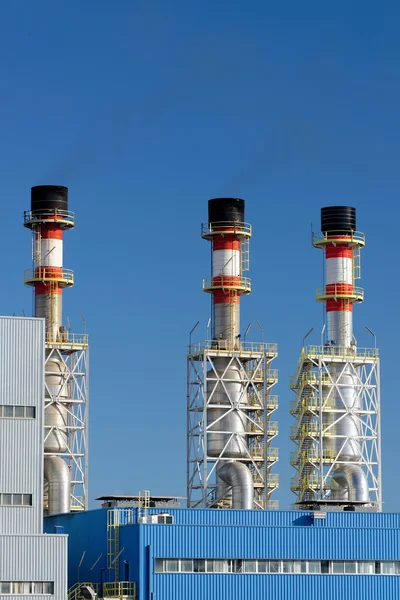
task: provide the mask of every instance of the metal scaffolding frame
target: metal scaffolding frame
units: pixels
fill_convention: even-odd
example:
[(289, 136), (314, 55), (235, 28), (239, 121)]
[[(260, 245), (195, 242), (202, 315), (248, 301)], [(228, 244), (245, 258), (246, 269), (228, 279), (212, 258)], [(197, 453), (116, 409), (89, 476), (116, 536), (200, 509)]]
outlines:
[[(245, 464), (253, 474), (254, 490), (254, 509), (277, 508), (277, 502), (271, 501), (270, 496), (278, 486), (278, 476), (271, 473), (271, 468), (278, 459), (277, 449), (271, 447), (271, 443), (278, 432), (277, 424), (271, 421), (271, 416), (278, 406), (277, 397), (270, 394), (278, 379), (277, 370), (271, 368), (271, 363), (277, 355), (277, 344), (252, 343), (248, 342), (231, 344), (226, 341), (209, 340), (189, 345), (187, 360), (187, 505), (192, 508), (203, 507), (230, 508), (231, 501), (217, 498), (216, 470), (221, 463), (233, 460), (225, 455), (225, 449), (236, 436), (244, 437), (247, 456), (237, 460)], [(208, 409), (222, 408), (220, 404), (213, 403), (214, 392), (222, 385), (228, 402), (224, 416), (235, 410), (246, 425), (245, 434), (232, 431), (220, 432), (228, 435), (227, 442), (218, 457), (207, 455), (207, 434), (222, 417), (210, 422), (207, 418)], [(232, 367), (240, 372), (240, 379), (234, 379), (242, 388), (241, 396), (246, 398), (246, 402), (233, 401), (229, 392), (229, 380), (225, 373)], [(215, 368), (215, 359), (228, 358), (223, 374)]]
[[(66, 439), (67, 450), (63, 452), (44, 452), (44, 457), (51, 456), (59, 456), (68, 464), (71, 474), (70, 510), (74, 512), (86, 510), (88, 503), (88, 422), (89, 400), (88, 378), (89, 374), (89, 357), (88, 340), (86, 334), (80, 335), (66, 334), (63, 341), (46, 343), (46, 364), (55, 360), (61, 364), (60, 372), (64, 383), (59, 389), (68, 391), (64, 398), (52, 395), (50, 386), (45, 383), (45, 409), (59, 405), (66, 414), (66, 421), (60, 428), (56, 425), (45, 426), (44, 443), (50, 435), (56, 433), (58, 437)], [(47, 492), (45, 484), (44, 492), (45, 510), (47, 506)], [(53, 372), (49, 372), (50, 377)]]
[[(302, 349), (296, 374), (291, 381), (291, 387), (298, 397), (292, 402), (290, 412), (298, 422), (292, 429), (291, 439), (297, 444), (297, 450), (291, 455), (291, 464), (296, 468), (296, 475), (292, 480), (291, 489), (296, 494), (298, 503), (332, 501), (335, 493), (335, 483), (330, 475), (340, 465), (350, 465), (349, 461), (341, 459), (341, 451), (351, 438), (336, 434), (336, 425), (344, 418), (350, 415), (359, 425), (360, 435), (355, 439), (361, 450), (361, 459), (350, 464), (360, 466), (367, 478), (372, 508), (380, 511), (382, 499), (381, 471), (380, 424), (380, 388), (379, 355), (377, 348), (349, 348), (324, 345), (326, 346), (307, 346)], [(337, 399), (342, 399), (341, 390), (348, 384), (342, 382), (342, 376), (347, 377), (350, 372), (354, 382), (354, 404), (351, 408), (343, 402), (343, 407)], [(337, 452), (332, 450), (332, 439), (340, 440), (336, 443)]]

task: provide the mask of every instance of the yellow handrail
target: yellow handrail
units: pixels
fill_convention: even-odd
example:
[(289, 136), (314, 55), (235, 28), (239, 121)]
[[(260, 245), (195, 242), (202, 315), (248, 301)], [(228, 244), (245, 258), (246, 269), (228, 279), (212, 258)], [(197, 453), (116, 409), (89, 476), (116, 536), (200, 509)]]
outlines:
[(217, 289), (230, 290), (237, 290), (241, 291), (250, 292), (251, 290), (251, 280), (248, 278), (240, 276), (226, 275), (220, 275), (215, 277), (203, 279), (203, 291), (212, 291)]
[[(327, 244), (336, 242), (349, 243), (356, 245), (365, 246), (365, 234), (361, 232), (355, 231), (344, 231), (336, 230), (333, 236), (332, 232), (320, 232), (312, 234), (312, 242), (314, 246), (322, 246)], [(347, 240), (343, 240), (344, 237)]]
[(68, 600), (79, 600), (83, 599), (83, 596), (81, 592), (81, 587), (84, 586), (90, 586), (96, 593), (98, 596), (99, 586), (97, 583), (87, 582), (78, 582), (73, 585), (68, 591)]
[(127, 597), (135, 599), (136, 597), (136, 582), (119, 581), (117, 582), (108, 582), (103, 584), (103, 594), (104, 598), (116, 598)]
[(204, 223), (201, 226), (201, 235), (206, 238), (212, 236), (216, 235), (220, 235), (223, 230), (229, 230), (225, 232), (227, 232), (246, 237), (251, 237), (252, 233), (252, 226), (248, 223), (243, 222), (227, 221), (218, 221), (220, 222)]
[(37, 282), (41, 282), (46, 281), (52, 282), (63, 283), (69, 285), (74, 285), (74, 272), (69, 269), (60, 269), (61, 272), (59, 274), (55, 271), (56, 267), (44, 266), (39, 266), (33, 269), (29, 269), (25, 270), (24, 275), (24, 281), (27, 285)]

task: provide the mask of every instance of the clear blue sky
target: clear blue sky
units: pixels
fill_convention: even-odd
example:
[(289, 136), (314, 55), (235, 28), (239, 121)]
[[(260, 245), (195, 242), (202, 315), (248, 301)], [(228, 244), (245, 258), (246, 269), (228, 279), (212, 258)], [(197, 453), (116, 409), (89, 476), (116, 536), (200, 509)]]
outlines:
[(31, 266), (29, 232), (22, 227), (22, 212), (29, 207), (31, 185), (60, 184), (70, 187), (70, 208), (76, 212), (76, 229), (65, 236), (65, 266), (76, 270), (76, 287), (65, 292), (65, 310), (76, 333), (82, 331), (81, 312), (85, 315), (91, 344), (90, 498), (107, 493), (133, 493), (148, 488), (155, 494), (185, 494), (186, 448), (186, 348), (188, 331), (199, 318), (205, 328), (210, 300), (201, 290), (201, 279), (209, 275), (210, 247), (200, 237), (200, 223), (207, 218), (207, 199), (220, 195), (231, 195), (247, 199), (247, 220), (255, 226), (251, 250), (252, 295), (243, 301), (243, 325), (258, 318), (265, 328), (266, 339), (280, 344), (279, 412), (280, 488), (276, 496), (284, 509), (295, 499), (289, 490), (291, 443), (288, 377), (294, 372), (304, 333), (322, 326), (321, 308), (314, 300), (316, 287), (322, 283), (321, 255), (310, 246), (310, 223), (318, 231), (320, 206), (345, 203), (358, 207), (358, 229), (367, 233), (362, 272), (367, 301), (354, 310), (356, 335), (361, 346), (372, 344), (364, 325), (377, 332), (382, 355), (382, 439), (385, 510), (400, 509), (398, 351), (400, 336), (398, 315), (400, 96), (400, 6), (397, 2), (243, 1), (131, 0), (67, 2), (17, 0), (0, 3), (1, 94), (0, 99), (0, 171), (2, 215), (2, 278), (0, 314), (31, 313), (31, 292), (23, 286), (23, 270)]

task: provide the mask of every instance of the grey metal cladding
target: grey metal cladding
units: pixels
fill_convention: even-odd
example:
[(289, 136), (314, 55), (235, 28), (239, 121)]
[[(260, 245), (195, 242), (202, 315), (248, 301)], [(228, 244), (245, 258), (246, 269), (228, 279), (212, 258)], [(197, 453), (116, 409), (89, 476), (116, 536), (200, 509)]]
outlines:
[(33, 507), (0, 507), (0, 533), (42, 533), (43, 445), (44, 379), (44, 320), (31, 318), (7, 317), (0, 317), (0, 404), (11, 405), (36, 406), (36, 419), (0, 418), (0, 493), (32, 493)]

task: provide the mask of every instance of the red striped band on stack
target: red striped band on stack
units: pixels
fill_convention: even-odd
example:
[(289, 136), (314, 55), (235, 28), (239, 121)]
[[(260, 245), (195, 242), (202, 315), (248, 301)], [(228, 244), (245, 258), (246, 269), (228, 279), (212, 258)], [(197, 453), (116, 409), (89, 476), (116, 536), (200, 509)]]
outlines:
[(234, 226), (214, 227), (212, 254), (212, 276), (213, 298), (213, 330), (215, 338), (234, 342), (240, 332), (240, 295), (245, 293), (242, 286), (241, 269), (241, 237)]
[[(240, 273), (241, 251), (241, 241), (234, 235), (224, 233), (219, 236), (215, 236), (213, 240), (212, 269), (213, 287), (221, 288), (214, 291), (213, 298), (214, 304), (235, 303), (239, 303)], [(231, 289), (237, 287), (237, 290)]]
[(352, 302), (354, 293), (353, 280), (353, 248), (345, 244), (326, 244), (326, 296), (347, 295), (350, 297), (338, 299), (332, 298), (326, 300), (326, 312), (343, 311), (352, 311)]
[[(51, 281), (46, 281), (38, 282), (35, 286), (35, 296), (51, 294), (62, 295), (62, 285), (60, 285), (63, 279), (63, 230), (61, 226), (55, 222), (61, 217), (54, 216), (52, 220), (55, 220), (54, 224), (44, 223), (40, 224), (36, 230), (38, 239), (40, 244), (40, 258), (37, 266), (35, 270), (35, 278), (51, 279)], [(49, 217), (45, 218), (48, 222)], [(54, 282), (54, 285), (50, 285)]]

